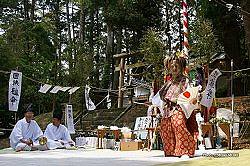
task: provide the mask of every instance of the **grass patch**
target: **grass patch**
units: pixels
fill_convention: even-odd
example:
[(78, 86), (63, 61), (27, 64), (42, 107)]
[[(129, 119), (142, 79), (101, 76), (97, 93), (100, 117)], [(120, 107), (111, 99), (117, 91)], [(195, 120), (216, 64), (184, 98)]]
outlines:
[(171, 166), (243, 166), (241, 165), (245, 166), (249, 165), (250, 159), (250, 149), (244, 149), (242, 150), (235, 150), (230, 152), (235, 153), (239, 153), (239, 157), (229, 157), (223, 158), (205, 157), (200, 159), (187, 161), (174, 163), (166, 164), (162, 164), (158, 166), (166, 166), (164, 165)]

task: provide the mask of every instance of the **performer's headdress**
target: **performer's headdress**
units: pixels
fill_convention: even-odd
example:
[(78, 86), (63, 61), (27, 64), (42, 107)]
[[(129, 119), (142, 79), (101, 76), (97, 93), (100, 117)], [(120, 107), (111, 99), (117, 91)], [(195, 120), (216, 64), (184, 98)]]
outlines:
[(185, 57), (181, 55), (183, 55), (183, 53), (181, 52), (177, 52), (173, 54), (171, 55), (173, 56), (166, 56), (166, 58), (164, 60), (164, 64), (165, 68), (170, 68), (170, 64), (171, 64), (173, 60), (176, 60), (178, 64), (179, 64), (182, 70), (184, 70), (186, 68), (187, 62)]

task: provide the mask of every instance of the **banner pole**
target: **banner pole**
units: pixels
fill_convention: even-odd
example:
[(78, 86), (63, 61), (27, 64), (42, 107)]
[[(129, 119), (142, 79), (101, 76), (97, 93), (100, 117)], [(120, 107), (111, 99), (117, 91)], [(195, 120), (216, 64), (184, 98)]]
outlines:
[(231, 109), (232, 117), (230, 125), (230, 149), (233, 149), (233, 131), (234, 115), (234, 101), (233, 86), (233, 81), (234, 77), (233, 68), (233, 59), (231, 59)]

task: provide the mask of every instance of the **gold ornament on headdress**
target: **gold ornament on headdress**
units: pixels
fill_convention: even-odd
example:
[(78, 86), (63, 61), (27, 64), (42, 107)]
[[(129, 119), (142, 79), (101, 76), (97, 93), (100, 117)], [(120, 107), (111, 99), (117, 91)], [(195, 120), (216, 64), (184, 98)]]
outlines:
[(176, 51), (176, 55), (178, 58), (185, 57), (183, 52), (178, 51), (177, 53)]
[(182, 53), (178, 51), (177, 53), (176, 51), (176, 55), (178, 58), (182, 56), (181, 55)]

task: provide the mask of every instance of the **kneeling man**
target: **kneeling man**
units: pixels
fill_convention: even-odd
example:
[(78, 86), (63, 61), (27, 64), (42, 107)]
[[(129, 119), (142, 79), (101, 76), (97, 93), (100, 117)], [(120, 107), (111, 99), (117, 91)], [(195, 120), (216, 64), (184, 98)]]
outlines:
[(65, 126), (61, 124), (62, 115), (60, 114), (55, 114), (57, 113), (53, 114), (52, 123), (48, 124), (48, 125), (45, 131), (44, 136), (47, 137), (48, 141), (47, 143), (48, 149), (66, 148), (70, 147), (75, 145), (74, 141), (71, 138), (70, 134), (68, 130)]

